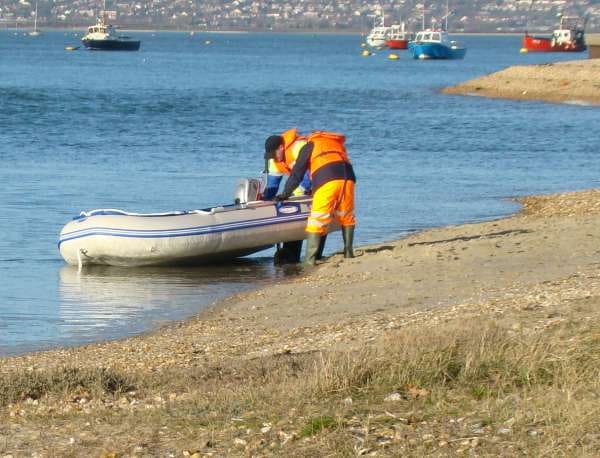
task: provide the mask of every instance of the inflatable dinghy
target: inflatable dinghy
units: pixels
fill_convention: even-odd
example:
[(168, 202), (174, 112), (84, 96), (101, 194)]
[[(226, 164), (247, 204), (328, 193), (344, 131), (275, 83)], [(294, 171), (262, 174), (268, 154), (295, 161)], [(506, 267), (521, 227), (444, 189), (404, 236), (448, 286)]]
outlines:
[(101, 209), (82, 213), (64, 226), (60, 234), (58, 245), (60, 253), (66, 262), (73, 265), (101, 264), (119, 266), (141, 266), (215, 262), (252, 254), (268, 248), (278, 243), (305, 239), (305, 228), (312, 201), (310, 196), (293, 197), (281, 203), (248, 199), (258, 197), (260, 192), (260, 180), (245, 179), (239, 183), (235, 204), (197, 210), (162, 213), (140, 214), (111, 209)]

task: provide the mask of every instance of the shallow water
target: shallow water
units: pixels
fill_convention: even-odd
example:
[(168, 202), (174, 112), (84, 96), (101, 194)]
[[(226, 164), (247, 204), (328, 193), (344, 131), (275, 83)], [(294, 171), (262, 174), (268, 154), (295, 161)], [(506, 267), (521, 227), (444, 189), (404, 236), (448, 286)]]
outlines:
[[(198, 208), (231, 202), (237, 178), (258, 175), (262, 169), (262, 144), (266, 136), (296, 125), (302, 131), (325, 129), (344, 132), (359, 180), (357, 190), (357, 244), (389, 240), (421, 228), (494, 218), (517, 210), (510, 196), (598, 187), (595, 126), (600, 119), (598, 108), (441, 95), (438, 89), (515, 64), (584, 58), (588, 55), (519, 54), (520, 37), (459, 36), (469, 49), (464, 61), (415, 62), (403, 51), (398, 61), (388, 60), (386, 51), (367, 58), (361, 56), (358, 35), (203, 34), (135, 33), (143, 41), (140, 53), (65, 52), (63, 46), (79, 42), (72, 32), (48, 32), (37, 39), (0, 30), (0, 233), (0, 356), (135, 334), (192, 315), (221, 297), (285, 275), (270, 264), (271, 251), (228, 266), (175, 269), (87, 269), (79, 274), (61, 261), (56, 242), (61, 226), (82, 210), (110, 207), (143, 213)], [(328, 251), (340, 248), (341, 243), (337, 234), (328, 241)]]

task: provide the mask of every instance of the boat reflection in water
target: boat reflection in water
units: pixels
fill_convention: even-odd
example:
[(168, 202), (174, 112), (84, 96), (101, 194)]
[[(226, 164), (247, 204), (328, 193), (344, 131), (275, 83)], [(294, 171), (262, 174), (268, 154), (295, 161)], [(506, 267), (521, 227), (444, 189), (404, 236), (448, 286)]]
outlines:
[(178, 268), (150, 267), (132, 269), (110, 266), (88, 266), (79, 271), (77, 267), (65, 266), (59, 270), (60, 282), (59, 289), (61, 300), (59, 315), (66, 345), (71, 345), (130, 336), (156, 328), (170, 321), (187, 318), (206, 308), (217, 300), (244, 290), (251, 289), (286, 275), (286, 270), (274, 267), (271, 258), (250, 258), (218, 266), (203, 266)]

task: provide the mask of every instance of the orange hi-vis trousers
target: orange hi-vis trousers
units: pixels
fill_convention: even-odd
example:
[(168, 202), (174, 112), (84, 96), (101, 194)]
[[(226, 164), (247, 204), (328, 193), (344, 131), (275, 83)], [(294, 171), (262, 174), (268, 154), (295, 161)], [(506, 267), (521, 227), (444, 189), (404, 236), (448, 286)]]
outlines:
[(354, 194), (355, 182), (348, 180), (333, 180), (324, 184), (317, 189), (313, 196), (311, 212), (307, 221), (306, 232), (326, 234), (328, 226), (334, 217), (343, 227), (355, 226), (354, 203)]

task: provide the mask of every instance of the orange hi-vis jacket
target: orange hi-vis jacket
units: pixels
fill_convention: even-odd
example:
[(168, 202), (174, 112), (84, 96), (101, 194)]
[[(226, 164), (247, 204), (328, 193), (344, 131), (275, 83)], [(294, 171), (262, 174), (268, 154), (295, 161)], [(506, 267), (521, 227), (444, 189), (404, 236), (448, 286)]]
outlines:
[(344, 145), (345, 139), (344, 135), (331, 132), (317, 131), (307, 137), (307, 143), (301, 150), (282, 194), (291, 195), (292, 191), (300, 182), (306, 170), (308, 170), (312, 183), (313, 193), (322, 185), (332, 180), (357, 181), (354, 172)]
[(298, 156), (299, 152), (306, 143), (306, 137), (298, 135), (298, 132), (296, 128), (292, 128), (282, 133), (281, 136), (284, 142), (284, 161), (279, 162), (274, 159), (271, 159), (269, 165), (269, 170), (272, 174), (287, 175), (289, 176)]
[(344, 144), (345, 140), (345, 136), (337, 133), (321, 131), (317, 131), (307, 137), (307, 143), (312, 143), (312, 149), (309, 161), (308, 168), (313, 186), (315, 190), (323, 184), (334, 179), (342, 179), (355, 181), (354, 173), (346, 150)]
[[(340, 134), (329, 132), (315, 132), (309, 136), (307, 145), (312, 145), (308, 167), (315, 191), (314, 190), (311, 212), (307, 221), (306, 231), (310, 233), (326, 234), (329, 226), (334, 218), (343, 227), (350, 227), (356, 224), (354, 212), (354, 197), (355, 175), (344, 145), (345, 137)], [(298, 162), (304, 160), (310, 147), (301, 153), (302, 157), (298, 157)]]
[(343, 162), (348, 163), (350, 162), (344, 145), (345, 139), (344, 135), (331, 132), (317, 131), (308, 136), (307, 142), (313, 142), (313, 147), (310, 159), (309, 169), (311, 178), (316, 174), (319, 169), (335, 162)]

